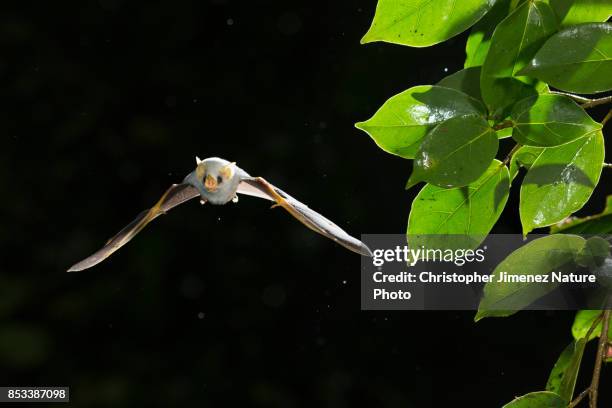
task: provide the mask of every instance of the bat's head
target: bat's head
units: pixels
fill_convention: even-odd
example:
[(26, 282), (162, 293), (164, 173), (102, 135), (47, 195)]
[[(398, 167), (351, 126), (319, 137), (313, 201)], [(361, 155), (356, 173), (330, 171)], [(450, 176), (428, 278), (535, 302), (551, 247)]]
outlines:
[(240, 184), (239, 170), (234, 161), (233, 163), (223, 159), (215, 157), (202, 160), (196, 157), (197, 166), (194, 172), (190, 173), (185, 179), (185, 181), (197, 188), (203, 198), (207, 201), (213, 204), (224, 204), (234, 198), (239, 182)]

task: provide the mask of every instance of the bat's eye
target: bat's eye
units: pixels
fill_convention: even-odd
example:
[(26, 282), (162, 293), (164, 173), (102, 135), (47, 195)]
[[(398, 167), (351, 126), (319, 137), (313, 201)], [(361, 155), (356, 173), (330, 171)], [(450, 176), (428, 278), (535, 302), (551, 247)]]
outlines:
[(220, 184), (221, 184), (223, 180), (221, 176), (217, 176), (217, 183)]

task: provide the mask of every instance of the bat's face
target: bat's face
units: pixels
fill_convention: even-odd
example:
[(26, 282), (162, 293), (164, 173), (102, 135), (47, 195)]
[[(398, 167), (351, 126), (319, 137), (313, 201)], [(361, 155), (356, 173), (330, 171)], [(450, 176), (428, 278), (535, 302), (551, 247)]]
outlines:
[(190, 184), (198, 189), (203, 199), (213, 204), (224, 204), (231, 200), (235, 197), (240, 180), (239, 175), (240, 171), (235, 164), (220, 158), (210, 158), (203, 160), (196, 159), (198, 164), (196, 170), (188, 175), (185, 179), (185, 182)]

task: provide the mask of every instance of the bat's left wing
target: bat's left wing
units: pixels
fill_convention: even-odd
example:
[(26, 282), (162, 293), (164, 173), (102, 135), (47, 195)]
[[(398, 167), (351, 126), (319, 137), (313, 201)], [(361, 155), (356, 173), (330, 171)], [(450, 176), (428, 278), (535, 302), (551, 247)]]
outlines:
[(142, 212), (129, 224), (113, 237), (99, 250), (90, 256), (69, 268), (68, 272), (80, 271), (91, 267), (101, 262), (129, 241), (144, 228), (147, 224), (160, 215), (165, 213), (171, 209), (193, 198), (199, 196), (199, 192), (195, 188), (188, 184), (175, 184), (170, 187), (153, 207)]
[(277, 205), (282, 207), (306, 226), (316, 232), (331, 239), (350, 250), (365, 256), (372, 256), (370, 249), (361, 241), (351, 236), (334, 223), (323, 216), (260, 177), (250, 177), (242, 180), (239, 185), (237, 192), (241, 194), (249, 195), (274, 201)]

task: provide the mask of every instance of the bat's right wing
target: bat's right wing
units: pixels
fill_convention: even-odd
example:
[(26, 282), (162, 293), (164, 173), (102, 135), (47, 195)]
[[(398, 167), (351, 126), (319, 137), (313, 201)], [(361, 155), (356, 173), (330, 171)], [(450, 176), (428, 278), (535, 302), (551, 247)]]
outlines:
[(80, 271), (91, 267), (101, 262), (129, 241), (144, 228), (147, 224), (160, 215), (165, 213), (171, 209), (191, 199), (199, 196), (199, 192), (195, 188), (188, 184), (174, 184), (168, 189), (157, 203), (151, 208), (142, 212), (129, 224), (113, 237), (99, 250), (93, 254), (69, 268), (68, 272)]

